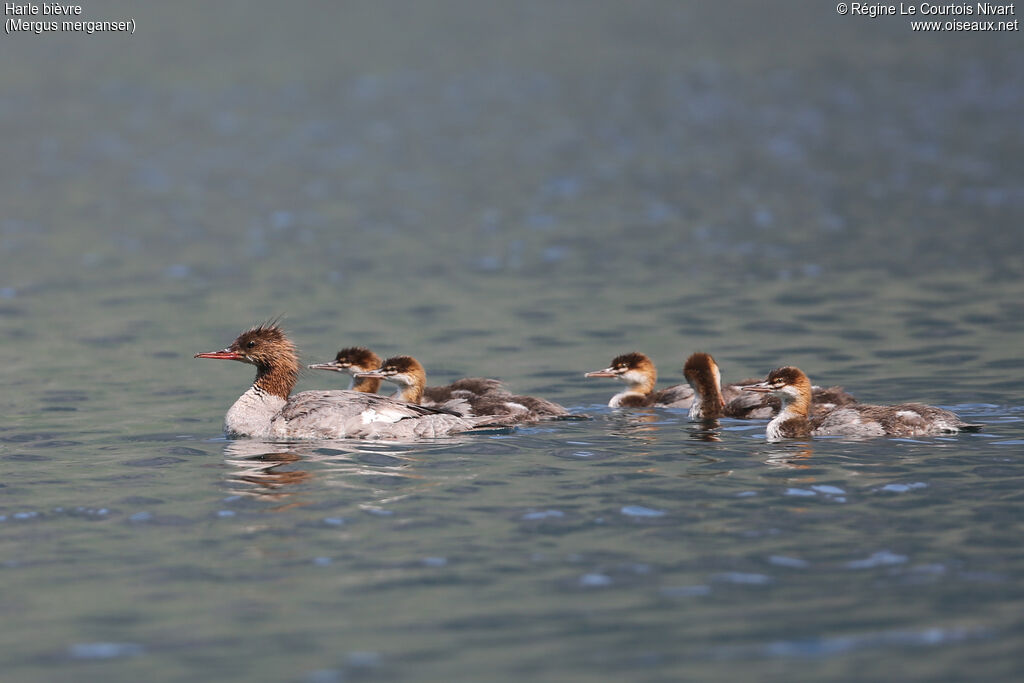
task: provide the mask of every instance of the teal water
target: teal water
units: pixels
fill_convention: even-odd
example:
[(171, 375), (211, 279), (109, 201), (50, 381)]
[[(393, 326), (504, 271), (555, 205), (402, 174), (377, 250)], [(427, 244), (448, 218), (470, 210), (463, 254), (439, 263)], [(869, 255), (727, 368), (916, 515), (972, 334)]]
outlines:
[[(0, 395), (0, 664), (10, 681), (345, 680), (1013, 680), (1022, 676), (1024, 561), (1020, 546), (1024, 434), (1024, 251), (1021, 247), (1024, 57), (1016, 34), (912, 36), (899, 19), (841, 18), (828, 11), (738, 3), (716, 9), (671, 2), (421, 6), (236, 3), (150, 6), (98, 2), (82, 7), (91, 20), (134, 15), (136, 36), (2, 35), (0, 125), (6, 134), (0, 198), (0, 350), (5, 390)], [(248, 325), (280, 314), (307, 362), (327, 359), (344, 344), (418, 356), (435, 384), (471, 374), (502, 377), (513, 390), (554, 399), (593, 418), (419, 444), (341, 442), (278, 444), (222, 439), (222, 414), (252, 379), (248, 366), (193, 360), (193, 353), (221, 348)], [(691, 351), (713, 352), (729, 381), (796, 363), (820, 384), (841, 384), (866, 402), (924, 401), (987, 424), (982, 433), (945, 438), (765, 444), (763, 422), (723, 421), (716, 431), (700, 430), (677, 411), (619, 414), (604, 406), (619, 385), (582, 376), (631, 349), (651, 354), (667, 387)], [(332, 376), (306, 373), (298, 389), (340, 386)]]

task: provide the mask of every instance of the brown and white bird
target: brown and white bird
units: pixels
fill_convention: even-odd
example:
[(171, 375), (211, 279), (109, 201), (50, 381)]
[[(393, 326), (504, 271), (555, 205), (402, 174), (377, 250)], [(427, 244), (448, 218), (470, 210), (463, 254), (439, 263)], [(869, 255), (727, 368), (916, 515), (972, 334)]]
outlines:
[(676, 385), (662, 390), (655, 390), (657, 379), (657, 369), (649, 357), (640, 352), (632, 352), (616, 356), (606, 369), (584, 373), (586, 377), (603, 377), (614, 378), (626, 384), (626, 389), (612, 397), (608, 404), (609, 408), (651, 407), (689, 408), (693, 401), (694, 393), (691, 387), (685, 384)]
[[(690, 355), (684, 367), (684, 375), (694, 392), (694, 398), (689, 411), (690, 420), (713, 419), (723, 417), (742, 419), (765, 419), (777, 414), (781, 407), (780, 400), (770, 394), (745, 392), (744, 387), (760, 383), (758, 379), (748, 379), (727, 385), (723, 391), (719, 366), (710, 354), (701, 352)], [(856, 399), (840, 386), (824, 387), (812, 386), (812, 414), (820, 414), (844, 405), (856, 403)]]
[[(349, 388), (356, 391), (379, 393), (381, 383), (383, 378), (372, 374), (382, 366), (383, 360), (370, 349), (363, 347), (348, 347), (339, 350), (334, 361), (307, 365), (309, 369), (332, 371), (348, 374), (353, 378)], [(505, 391), (501, 380), (479, 377), (469, 377), (460, 379), (448, 385), (422, 388), (420, 404), (435, 407), (457, 398), (466, 398), (468, 394), (479, 395), (497, 391)], [(401, 385), (396, 396), (404, 392)]]
[(397, 356), (384, 361), (377, 370), (357, 373), (356, 377), (380, 379), (394, 384), (399, 388), (395, 396), (403, 400), (453, 411), (469, 416), (503, 416), (518, 423), (570, 417), (568, 410), (556, 403), (537, 397), (514, 395), (504, 389), (500, 381), (483, 378), (465, 378), (443, 387), (426, 387), (426, 373), (421, 363), (411, 356)]
[(339, 372), (351, 376), (349, 390), (371, 393), (379, 393), (381, 383), (381, 379), (372, 377), (356, 377), (357, 373), (370, 371), (379, 368), (382, 362), (379, 356), (368, 348), (362, 347), (347, 347), (339, 350), (334, 360), (323, 363), (307, 365), (309, 369)]
[(843, 405), (819, 414), (812, 414), (813, 401), (810, 381), (799, 368), (789, 366), (772, 370), (764, 381), (745, 388), (750, 392), (773, 394), (782, 401), (782, 410), (767, 426), (766, 439), (773, 442), (789, 438), (807, 438), (813, 436), (843, 436), (859, 438), (883, 436), (909, 437), (956, 433), (964, 431), (979, 431), (984, 425), (967, 423), (948, 410), (917, 403), (907, 403), (890, 406), (859, 404)]

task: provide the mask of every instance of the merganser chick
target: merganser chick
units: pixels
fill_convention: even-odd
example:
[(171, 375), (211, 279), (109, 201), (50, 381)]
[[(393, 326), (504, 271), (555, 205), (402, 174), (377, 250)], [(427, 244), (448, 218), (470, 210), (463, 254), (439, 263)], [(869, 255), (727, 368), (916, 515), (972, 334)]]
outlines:
[(446, 436), (479, 428), (508, 426), (497, 418), (464, 417), (378, 395), (352, 391), (307, 391), (292, 395), (300, 368), (297, 350), (276, 322), (268, 322), (244, 332), (228, 347), (220, 351), (196, 354), (196, 358), (235, 360), (256, 366), (257, 372), (253, 385), (232, 405), (225, 416), (224, 431), (229, 438), (246, 437), (276, 439), (393, 438), (406, 439)]
[[(383, 362), (379, 356), (371, 350), (364, 347), (348, 347), (338, 351), (335, 361), (308, 365), (308, 369), (327, 370), (345, 373), (353, 377), (349, 390), (379, 393), (382, 378), (371, 374), (380, 368)], [(467, 394), (481, 395), (494, 391), (505, 391), (500, 380), (487, 378), (472, 377), (460, 379), (448, 385), (423, 388), (420, 404), (435, 407), (457, 398), (465, 398)], [(399, 397), (403, 390), (401, 386), (395, 396)], [(367, 373), (366, 376), (358, 377), (358, 373)]]
[[(721, 381), (721, 373), (718, 365), (709, 353), (693, 353), (687, 360), (683, 370), (687, 382), (694, 391), (694, 398), (689, 411), (689, 419), (694, 420), (704, 420), (725, 417), (741, 419), (765, 419), (777, 414), (781, 406), (780, 400), (768, 394), (757, 395), (742, 391), (745, 387), (761, 383), (756, 379), (748, 379), (727, 385), (724, 396)], [(840, 406), (855, 403), (856, 399), (840, 387), (824, 387), (812, 386), (812, 415), (823, 414)]]
[(479, 377), (468, 377), (457, 380), (451, 384), (424, 388), (421, 404), (434, 406), (443, 404), (452, 400), (467, 399), (471, 397), (482, 397), (489, 394), (510, 394), (501, 381), (496, 379)]
[(356, 377), (378, 378), (396, 385), (398, 390), (394, 397), (407, 401), (455, 411), (468, 416), (508, 416), (516, 422), (528, 422), (570, 416), (564, 407), (550, 401), (535, 397), (514, 395), (503, 388), (500, 381), (483, 378), (465, 378), (447, 386), (426, 388), (426, 374), (422, 365), (412, 356), (400, 356), (386, 359), (377, 371), (358, 373)]
[(363, 347), (347, 347), (339, 350), (334, 361), (308, 365), (308, 369), (326, 370), (344, 373), (351, 376), (349, 390), (370, 393), (379, 393), (382, 379), (375, 377), (356, 377), (357, 373), (374, 371), (381, 366), (381, 358), (370, 349)]
[(907, 403), (890, 406), (858, 404), (841, 406), (819, 415), (811, 415), (812, 394), (810, 381), (802, 371), (795, 367), (789, 366), (773, 370), (762, 383), (746, 387), (747, 391), (772, 394), (782, 401), (782, 411), (767, 425), (766, 438), (770, 443), (788, 438), (806, 438), (812, 436), (840, 436), (859, 437), (892, 436), (907, 437), (957, 433), (963, 431), (979, 431), (984, 425), (966, 423), (950, 411), (918, 403)]
[[(609, 367), (603, 370), (585, 373), (585, 377), (611, 377), (627, 383), (627, 389), (614, 396), (608, 403), (609, 407), (646, 407), (691, 408), (693, 404), (695, 395), (694, 389), (688, 383), (675, 385), (659, 391), (654, 390), (657, 379), (657, 370), (652, 360), (643, 353), (633, 352), (618, 356), (613, 359)], [(733, 383), (721, 388), (724, 400), (728, 403), (742, 396), (741, 387), (759, 381), (753, 378), (740, 383)], [(738, 407), (736, 417), (750, 417), (750, 415), (740, 415)], [(763, 416), (768, 417), (771, 413)]]
[(414, 404), (421, 404), (425, 388), (426, 376), (423, 366), (414, 358), (410, 356), (396, 356), (382, 361), (376, 368), (361, 370), (353, 375), (358, 379), (371, 379), (389, 382), (398, 388), (392, 397)]
[(694, 353), (687, 360), (683, 368), (684, 376), (694, 393), (693, 399), (689, 411), (689, 419), (694, 420), (707, 420), (725, 417), (727, 405), (722, 394), (721, 383), (721, 375), (718, 365), (708, 353)]
[(654, 390), (657, 379), (657, 370), (650, 358), (643, 353), (633, 352), (616, 356), (609, 366), (602, 370), (585, 373), (584, 377), (609, 377), (617, 379), (627, 384), (626, 389), (612, 397), (608, 404), (609, 407), (657, 407), (689, 408), (692, 404), (694, 396), (693, 388), (685, 384), (676, 385), (659, 391)]

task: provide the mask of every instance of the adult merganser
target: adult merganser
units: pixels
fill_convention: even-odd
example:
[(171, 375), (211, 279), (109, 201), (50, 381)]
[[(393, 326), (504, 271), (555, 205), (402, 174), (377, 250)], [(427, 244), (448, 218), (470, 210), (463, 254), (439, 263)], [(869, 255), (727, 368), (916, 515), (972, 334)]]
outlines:
[[(744, 387), (760, 382), (755, 378), (727, 385), (728, 400), (724, 397), (721, 382), (721, 375), (718, 365), (709, 353), (693, 353), (687, 360), (683, 370), (687, 382), (694, 391), (694, 398), (689, 411), (689, 419), (694, 420), (704, 420), (725, 417), (744, 419), (762, 419), (771, 417), (779, 411), (781, 404), (776, 397), (766, 394), (754, 394), (742, 391)], [(812, 390), (813, 394), (812, 413), (816, 415), (857, 401), (841, 387), (834, 386), (825, 388), (814, 386)]]
[(357, 373), (356, 377), (377, 378), (394, 384), (399, 388), (395, 397), (411, 403), (427, 404), (468, 415), (483, 416), (506, 416), (516, 423), (568, 417), (569, 413), (563, 406), (537, 397), (514, 395), (507, 391), (498, 380), (482, 378), (465, 378), (447, 386), (426, 388), (426, 375), (423, 366), (412, 356), (397, 356), (384, 361), (377, 370)]
[(236, 360), (256, 366), (257, 372), (253, 385), (232, 405), (225, 416), (224, 431), (229, 438), (246, 437), (277, 439), (389, 438), (406, 439), (445, 436), (484, 427), (505, 427), (506, 423), (495, 417), (464, 417), (378, 395), (352, 391), (306, 391), (291, 396), (301, 366), (295, 346), (275, 322), (268, 322), (244, 332), (228, 347), (220, 351), (196, 354), (196, 358)]
[(351, 378), (349, 390), (367, 393), (379, 393), (381, 382), (380, 378), (370, 377), (356, 377), (357, 373), (370, 371), (379, 368), (381, 364), (381, 360), (379, 356), (369, 349), (364, 347), (347, 347), (339, 350), (334, 361), (308, 365), (308, 369), (327, 370), (348, 374)]
[(773, 394), (782, 401), (783, 408), (767, 426), (766, 435), (768, 441), (773, 442), (788, 438), (806, 438), (812, 436), (842, 436), (859, 437), (892, 436), (906, 437), (956, 433), (963, 431), (979, 431), (984, 425), (966, 423), (950, 411), (918, 403), (907, 403), (890, 406), (858, 404), (841, 406), (819, 415), (810, 415), (812, 402), (811, 385), (806, 375), (796, 367), (788, 366), (772, 370), (763, 382), (746, 387), (747, 391)]

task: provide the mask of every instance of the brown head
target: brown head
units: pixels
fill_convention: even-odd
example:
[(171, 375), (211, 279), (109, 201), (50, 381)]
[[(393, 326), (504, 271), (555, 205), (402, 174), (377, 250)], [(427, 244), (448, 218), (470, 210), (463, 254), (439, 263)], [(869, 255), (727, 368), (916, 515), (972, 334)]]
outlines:
[(220, 351), (195, 354), (194, 358), (204, 358), (234, 360), (254, 365), (257, 369), (255, 385), (262, 390), (286, 399), (297, 381), (300, 366), (297, 349), (274, 319), (256, 326), (240, 334), (230, 346)]
[(806, 374), (796, 367), (786, 366), (771, 371), (764, 382), (746, 387), (743, 390), (764, 393), (769, 393), (780, 398), (784, 405), (797, 403), (809, 405), (811, 398), (812, 386)]
[(346, 373), (352, 375), (358, 372), (368, 372), (378, 369), (381, 365), (381, 360), (379, 356), (369, 349), (364, 347), (347, 347), (338, 351), (334, 360), (329, 362), (307, 365), (309, 369), (327, 370)]
[(721, 390), (721, 375), (717, 364), (710, 354), (699, 352), (691, 355), (686, 362), (683, 369), (684, 376), (688, 383), (701, 398), (703, 402), (709, 404), (704, 407), (705, 411), (718, 412), (715, 408), (716, 404), (718, 409), (724, 408), (725, 403)]
[(653, 362), (644, 354), (637, 352), (632, 352), (615, 357), (607, 368), (599, 371), (585, 373), (585, 377), (609, 377), (616, 378), (633, 386), (642, 386), (645, 394), (652, 391), (657, 379), (657, 371)]
[(365, 347), (347, 347), (338, 351), (334, 360), (325, 363), (313, 364), (306, 366), (311, 369), (324, 370), (344, 373), (354, 377), (349, 389), (366, 393), (378, 393), (382, 381), (378, 378), (356, 377), (357, 373), (374, 371), (380, 367), (382, 361), (377, 354)]
[(422, 398), (423, 391), (426, 384), (426, 376), (422, 365), (414, 358), (410, 356), (395, 356), (384, 361), (377, 370), (355, 373), (355, 378), (375, 378), (390, 382), (398, 386), (402, 400), (412, 403), (419, 403)]

